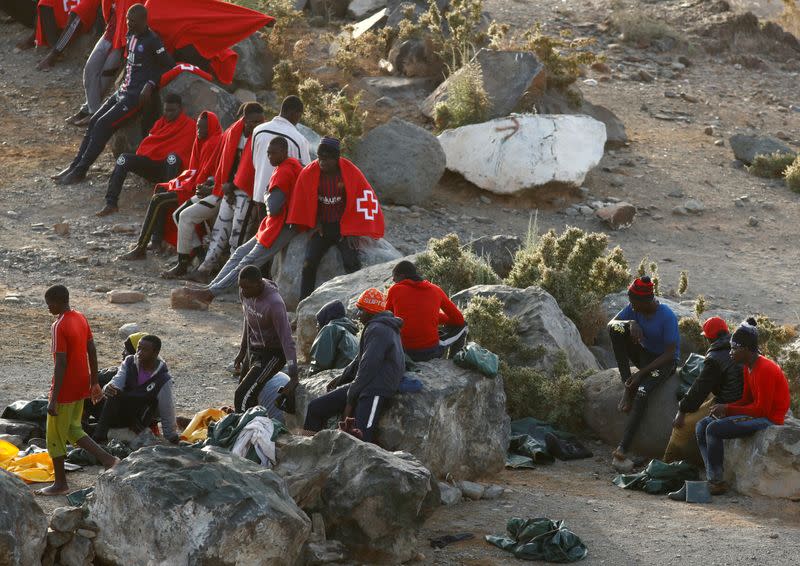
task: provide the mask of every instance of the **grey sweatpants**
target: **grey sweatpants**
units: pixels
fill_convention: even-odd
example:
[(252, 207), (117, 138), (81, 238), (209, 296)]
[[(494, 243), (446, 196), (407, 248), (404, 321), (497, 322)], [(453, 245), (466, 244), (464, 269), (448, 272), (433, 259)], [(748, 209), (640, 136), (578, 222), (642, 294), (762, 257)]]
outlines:
[(105, 94), (114, 80), (122, 62), (122, 49), (112, 49), (112, 43), (101, 36), (96, 43), (84, 66), (83, 78), (86, 100), (80, 109), (84, 112), (93, 115), (100, 107), (105, 98)]
[(203, 262), (198, 268), (202, 271), (210, 271), (215, 268), (226, 248), (230, 247), (231, 255), (240, 245), (241, 237), (251, 213), (252, 203), (247, 193), (238, 189), (234, 191), (235, 201), (232, 206), (224, 196), (220, 202), (219, 211), (213, 227), (209, 247)]
[(177, 250), (179, 254), (188, 254), (202, 243), (196, 231), (196, 226), (202, 223), (214, 219), (218, 211), (221, 198), (214, 195), (210, 195), (201, 199), (196, 194), (173, 213), (173, 217), (178, 229)]

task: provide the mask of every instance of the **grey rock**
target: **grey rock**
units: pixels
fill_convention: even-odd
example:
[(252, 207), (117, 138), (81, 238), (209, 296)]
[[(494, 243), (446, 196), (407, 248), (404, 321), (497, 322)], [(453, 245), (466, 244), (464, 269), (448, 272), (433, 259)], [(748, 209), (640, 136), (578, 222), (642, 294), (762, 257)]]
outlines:
[(636, 207), (626, 202), (621, 202), (599, 208), (595, 212), (596, 216), (614, 230), (628, 227), (632, 224), (636, 214)]
[(748, 226), (753, 227), (757, 227), (759, 224), (759, 220), (754, 216), (750, 216), (748, 219)]
[(417, 530), (438, 504), (439, 497), (437, 485), (429, 470), (408, 454), (389, 452), (373, 444), (362, 442), (339, 430), (322, 430), (312, 438), (293, 437), (278, 447), (278, 461), (275, 472), (284, 478), (293, 497), (308, 514), (319, 513), (323, 516), (327, 537), (343, 541), (356, 559), (368, 559), (371, 563), (402, 562), (416, 556)]
[(494, 271), (502, 278), (507, 277), (513, 265), (515, 254), (522, 246), (522, 241), (519, 237), (510, 235), (496, 235), (494, 236), (484, 236), (470, 242), (468, 246), (477, 256), (485, 258)]
[(269, 89), (272, 82), (275, 59), (267, 47), (265, 38), (258, 32), (236, 44), (231, 49), (239, 55), (232, 84), (236, 87), (241, 87), (255, 91)]
[(127, 323), (118, 328), (118, 335), (122, 340), (127, 339), (131, 335), (142, 331), (140, 327), (137, 323)]
[[(101, 474), (89, 503), (90, 518), (103, 527), (94, 541), (98, 559), (115, 564), (130, 564), (130, 556), (145, 556), (155, 564), (214, 564), (245, 565), (263, 563), (291, 566), (298, 561), (311, 529), (310, 521), (289, 496), (285, 482), (272, 471), (220, 449), (155, 446), (140, 449), (130, 455), (114, 468)], [(159, 529), (145, 522), (129, 521), (129, 517), (159, 517)]]
[(672, 209), (672, 214), (678, 216), (687, 216), (688, 214), (688, 210), (683, 206), (677, 206)]
[(311, 542), (306, 546), (305, 556), (306, 564), (311, 565), (317, 565), (342, 562), (347, 558), (347, 550), (344, 544), (336, 540), (329, 540), (318, 542)]
[(0, 563), (10, 566), (38, 566), (46, 546), (47, 518), (37, 503), (32, 491), (22, 481), (12, 474), (0, 470), (0, 531)]
[(691, 214), (701, 214), (705, 209), (705, 205), (700, 201), (696, 199), (689, 199), (684, 203), (684, 207), (687, 212)]
[(85, 516), (85, 512), (83, 508), (75, 507), (59, 507), (53, 511), (50, 522), (50, 528), (59, 532), (74, 533), (78, 528)]
[(756, 155), (763, 154), (765, 155), (777, 152), (787, 154), (792, 154), (796, 152), (783, 143), (776, 139), (771, 137), (754, 135), (737, 134), (730, 137), (729, 143), (735, 157), (740, 161), (750, 166)]
[(463, 309), (473, 296), (496, 296), (503, 304), (506, 315), (519, 319), (519, 336), (523, 344), (531, 348), (543, 346), (546, 351), (543, 357), (535, 362), (534, 366), (549, 375), (560, 357), (560, 351), (564, 351), (571, 366), (575, 371), (594, 370), (600, 369), (595, 358), (581, 340), (579, 333), (573, 322), (565, 316), (552, 296), (540, 288), (533, 286), (526, 289), (519, 289), (503, 285), (483, 285), (470, 288), (455, 294), (451, 299)]
[[(277, 284), (288, 310), (295, 310), (299, 302), (300, 282), (306, 246), (310, 234), (306, 232), (295, 237), (283, 251), (274, 258), (272, 270), (273, 279)], [(385, 239), (374, 240), (363, 236), (359, 241), (359, 257), (363, 268), (400, 258), (401, 254)], [(336, 247), (332, 247), (325, 255), (319, 265), (316, 280), (319, 286), (345, 273), (340, 253)], [(367, 288), (357, 290), (359, 294)]]
[(460, 481), (456, 484), (466, 498), (473, 500), (478, 500), (483, 497), (486, 487), (485, 485), (479, 483), (468, 481)]
[[(411, 453), (437, 477), (450, 476), (457, 479), (471, 479), (503, 471), (510, 433), (510, 422), (505, 409), (505, 393), (501, 379), (488, 379), (473, 371), (458, 367), (450, 360), (435, 360), (418, 364), (420, 371), (413, 376), (422, 382), (422, 390), (412, 394), (397, 394), (379, 421), (376, 437), (377, 444), (388, 450), (400, 450)], [(342, 371), (333, 370), (324, 372), (302, 381), (296, 392), (296, 415), (287, 419), (287, 424), (301, 426), (310, 401), (325, 394), (327, 382)]]
[(446, 506), (454, 505), (461, 502), (462, 498), (462, 491), (457, 487), (451, 485), (451, 484), (443, 482), (438, 482), (441, 503)]
[(89, 529), (82, 528), (77, 529), (75, 534), (84, 537), (88, 539), (94, 539), (97, 535), (97, 531)]
[(387, 96), (385, 96), (380, 98), (375, 101), (375, 106), (379, 108), (385, 108), (389, 109), (398, 107), (399, 103), (394, 99)]
[(356, 88), (363, 90), (371, 94), (376, 98), (387, 97), (410, 104), (416, 104), (420, 98), (426, 98), (437, 86), (437, 79), (427, 78), (414, 78), (391, 76), (380, 76), (378, 77), (363, 77), (355, 83)]
[(21, 449), (25, 448), (26, 442), (20, 436), (7, 434), (0, 434), (0, 440), (7, 442)]
[(48, 529), (46, 542), (48, 547), (59, 547), (63, 546), (72, 539), (74, 533), (70, 532), (63, 532), (55, 530), (51, 529)]
[(23, 442), (28, 442), (31, 438), (44, 436), (44, 431), (36, 424), (31, 422), (0, 418), (0, 434), (5, 434), (21, 438)]
[(94, 548), (91, 540), (81, 536), (75, 535), (61, 550), (59, 556), (60, 563), (64, 566), (86, 566), (92, 564), (95, 556)]
[(423, 203), (428, 201), (436, 185), (444, 174), (446, 162), (445, 154), (437, 138), (427, 130), (398, 118), (394, 118), (388, 122), (375, 128), (364, 136), (355, 149), (353, 159), (370, 182), (378, 195), (380, 201), (409, 206)]
[[(489, 100), (488, 119), (505, 117), (523, 106), (527, 98), (544, 89), (545, 80), (544, 66), (533, 53), (524, 51), (496, 51), (481, 48), (470, 63), (477, 66), (481, 69), (483, 85)], [(424, 115), (433, 119), (436, 105), (447, 100), (450, 86), (461, 71), (457, 71), (436, 89), (420, 106)]]
[(497, 485), (490, 485), (486, 487), (482, 496), (482, 499), (488, 500), (492, 500), (500, 498), (505, 492), (505, 488), (501, 486)]

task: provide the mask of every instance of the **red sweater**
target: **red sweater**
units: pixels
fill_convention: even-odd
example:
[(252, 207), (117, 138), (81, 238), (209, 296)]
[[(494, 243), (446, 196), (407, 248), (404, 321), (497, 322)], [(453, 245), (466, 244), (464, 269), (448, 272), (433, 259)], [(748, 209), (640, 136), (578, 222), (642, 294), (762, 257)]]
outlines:
[(746, 415), (766, 418), (776, 425), (782, 425), (790, 403), (789, 387), (787, 380), (778, 364), (763, 356), (759, 356), (751, 370), (745, 363), (744, 370), (744, 385), (742, 398), (738, 401), (727, 405), (727, 415)]
[(407, 279), (391, 286), (388, 292), (386, 308), (404, 321), (403, 325), (400, 331), (403, 347), (407, 350), (424, 350), (433, 348), (439, 344), (438, 324), (460, 326), (464, 324), (463, 316), (457, 307), (440, 287), (427, 281), (415, 281)]

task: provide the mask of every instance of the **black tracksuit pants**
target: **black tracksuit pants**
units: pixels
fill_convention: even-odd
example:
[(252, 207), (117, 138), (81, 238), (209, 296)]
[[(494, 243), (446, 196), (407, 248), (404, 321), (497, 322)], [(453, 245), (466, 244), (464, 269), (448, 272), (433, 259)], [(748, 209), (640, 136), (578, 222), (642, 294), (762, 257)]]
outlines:
[(246, 368), (242, 368), (242, 377), (234, 394), (234, 407), (237, 413), (258, 405), (258, 397), (265, 384), (285, 366), (286, 360), (282, 349), (272, 349), (254, 350), (248, 353)]
[(361, 264), (357, 250), (353, 248), (347, 238), (341, 236), (339, 223), (331, 223), (321, 225), (321, 231), (312, 235), (308, 242), (301, 277), (301, 300), (307, 297), (314, 291), (316, 284), (316, 276), (318, 267), (325, 254), (331, 247), (336, 246), (340, 252), (344, 268), (346, 273), (353, 273), (361, 268)]
[(149, 241), (156, 245), (160, 244), (163, 239), (164, 228), (168, 214), (172, 208), (177, 206), (178, 202), (178, 196), (176, 192), (157, 189), (157, 192), (152, 196), (148, 206), (137, 243), (137, 247), (144, 249)]
[(123, 153), (118, 157), (113, 171), (110, 177), (105, 198), (107, 206), (117, 207), (123, 185), (129, 173), (133, 173), (153, 183), (165, 182), (176, 177), (182, 169), (182, 162), (176, 153), (170, 153), (164, 160), (156, 161), (144, 156), (140, 156), (133, 153)]

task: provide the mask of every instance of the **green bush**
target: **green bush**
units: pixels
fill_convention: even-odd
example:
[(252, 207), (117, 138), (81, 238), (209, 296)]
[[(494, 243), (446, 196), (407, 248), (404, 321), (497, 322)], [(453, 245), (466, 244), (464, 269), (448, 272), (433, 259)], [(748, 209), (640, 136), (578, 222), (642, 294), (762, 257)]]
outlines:
[(756, 155), (751, 165), (747, 167), (748, 172), (759, 177), (768, 178), (783, 178), (786, 171), (795, 161), (795, 155), (775, 151), (773, 154), (760, 154)]
[(470, 251), (463, 249), (457, 234), (449, 234), (440, 239), (431, 239), (428, 244), (427, 250), (418, 257), (416, 264), (423, 277), (438, 285), (449, 295), (473, 286), (483, 284), (498, 284), (500, 279), (487, 263)]
[(506, 315), (504, 311), (504, 304), (495, 296), (473, 296), (463, 313), (469, 328), (469, 337), (477, 343), (502, 357), (508, 362), (513, 364), (528, 365), (542, 358), (546, 352), (544, 347), (531, 348), (521, 342), (518, 334), (519, 328), (519, 321)]
[[(786, 324), (777, 324), (765, 315), (758, 315), (754, 317), (757, 324), (759, 342), (759, 348), (762, 353), (773, 360), (777, 360), (781, 354), (782, 349), (794, 340), (797, 336), (797, 331), (794, 326)], [(736, 330), (737, 324), (729, 324), (732, 332)]]
[(800, 155), (785, 169), (785, 181), (788, 188), (794, 192), (800, 193)]
[(489, 99), (483, 85), (482, 73), (478, 65), (472, 64), (467, 64), (451, 79), (448, 89), (448, 96), (446, 100), (436, 105), (434, 119), (437, 129), (442, 130), (449, 128), (455, 128), (470, 124), (481, 123), (487, 119), (489, 107)]
[(694, 317), (681, 317), (678, 322), (680, 337), (680, 345), (681, 353), (684, 357), (690, 353), (705, 353), (707, 347), (707, 343), (702, 333), (702, 325), (699, 319)]
[(274, 68), (272, 84), (273, 89), (276, 93), (279, 101), (290, 95), (297, 95), (301, 79), (299, 72), (295, 68), (292, 62), (284, 59), (278, 62)]
[(559, 236), (553, 229), (538, 238), (529, 237), (527, 244), (516, 253), (514, 263), (507, 279), (509, 285), (520, 288), (536, 285), (540, 286), (554, 297), (562, 310), (577, 326), (584, 342), (591, 344), (604, 323), (601, 302), (605, 295), (624, 289), (630, 280), (628, 264), (621, 249), (617, 247), (606, 254), (608, 236), (601, 233), (588, 233), (576, 227), (569, 227)]

